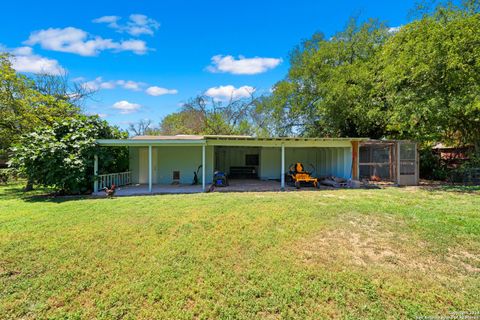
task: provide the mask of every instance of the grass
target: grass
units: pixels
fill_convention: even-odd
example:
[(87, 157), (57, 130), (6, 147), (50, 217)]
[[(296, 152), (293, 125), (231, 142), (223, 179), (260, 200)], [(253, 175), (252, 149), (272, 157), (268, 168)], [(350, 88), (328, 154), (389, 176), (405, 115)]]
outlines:
[(459, 311), (474, 312), (480, 310), (480, 194), (475, 190), (421, 190), (413, 188), (370, 190), (349, 190), (273, 193), (225, 193), (131, 197), (109, 199), (30, 197), (22, 194), (18, 186), (0, 187), (0, 319), (174, 319), (333, 318), (356, 319), (413, 318), (421, 316), (451, 315)]

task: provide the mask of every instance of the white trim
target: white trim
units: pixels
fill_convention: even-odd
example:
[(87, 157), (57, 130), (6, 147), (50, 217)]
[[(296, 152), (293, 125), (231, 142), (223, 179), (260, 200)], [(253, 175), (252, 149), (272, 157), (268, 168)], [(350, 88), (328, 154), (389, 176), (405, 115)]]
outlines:
[(205, 178), (206, 167), (205, 169), (206, 163), (205, 159), (206, 157), (206, 148), (205, 144), (203, 145), (202, 146), (202, 190), (205, 191), (206, 189), (206, 176)]
[(185, 146), (196, 146), (200, 145), (219, 146), (242, 146), (275, 147), (279, 147), (283, 144), (287, 147), (347, 147), (351, 146), (351, 141), (366, 141), (369, 139), (359, 138), (250, 138), (246, 139), (232, 138), (215, 138), (207, 137), (204, 139), (175, 139), (173, 136), (172, 139), (100, 139), (96, 140), (96, 143), (101, 146), (161, 146), (176, 146), (180, 145)]
[(283, 142), (281, 145), (281, 190), (283, 191), (285, 188), (285, 145)]
[(99, 139), (95, 142), (101, 146), (154, 146), (158, 145), (167, 146), (173, 146), (180, 145), (184, 146), (192, 145), (190, 146), (205, 144), (205, 140), (144, 140), (122, 139)]
[(286, 140), (285, 141), (279, 140), (207, 140), (207, 145), (212, 146), (234, 146), (257, 147), (280, 147), (283, 145), (287, 147), (299, 147), (303, 148), (308, 147), (351, 147), (351, 141), (355, 140), (345, 140)]
[(148, 178), (149, 192), (152, 192), (152, 145), (149, 145), (148, 148)]

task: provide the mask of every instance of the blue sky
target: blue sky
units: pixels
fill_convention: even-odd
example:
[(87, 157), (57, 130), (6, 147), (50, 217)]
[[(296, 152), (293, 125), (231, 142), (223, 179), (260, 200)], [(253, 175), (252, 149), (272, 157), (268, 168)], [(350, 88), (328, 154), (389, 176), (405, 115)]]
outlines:
[(85, 112), (99, 114), (111, 123), (126, 128), (129, 122), (150, 118), (156, 124), (167, 114), (178, 110), (181, 103), (198, 94), (206, 93), (220, 100), (228, 94), (243, 96), (253, 89), (258, 93), (267, 92), (273, 84), (284, 77), (288, 69), (288, 53), (296, 45), (319, 30), (329, 36), (342, 29), (350, 16), (358, 16), (362, 19), (377, 17), (393, 27), (405, 24), (415, 1), (263, 1), (94, 1), (10, 1), (3, 3), (0, 24), (0, 46), (17, 56), (14, 65), (17, 70), (27, 72), (40, 70), (54, 72), (65, 70), (71, 79), (98, 90), (93, 100), (86, 101)]

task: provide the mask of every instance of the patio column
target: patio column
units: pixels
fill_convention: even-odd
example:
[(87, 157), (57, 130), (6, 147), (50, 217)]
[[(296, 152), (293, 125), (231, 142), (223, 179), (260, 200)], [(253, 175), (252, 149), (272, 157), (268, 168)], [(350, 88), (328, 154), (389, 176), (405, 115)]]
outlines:
[(148, 147), (148, 176), (149, 192), (152, 192), (152, 147), (150, 144)]
[(356, 180), (360, 179), (359, 178), (359, 142), (357, 141), (351, 141), (352, 149), (352, 174), (351, 179)]
[(93, 189), (94, 193), (98, 192), (98, 182), (97, 178), (98, 174), (98, 156), (96, 155), (94, 155), (94, 185)]
[(285, 189), (285, 146), (283, 142), (281, 145), (281, 190), (284, 191)]
[(205, 174), (206, 170), (205, 166), (206, 166), (205, 162), (206, 148), (205, 144), (203, 145), (202, 146), (202, 190), (205, 191), (206, 189), (206, 183)]

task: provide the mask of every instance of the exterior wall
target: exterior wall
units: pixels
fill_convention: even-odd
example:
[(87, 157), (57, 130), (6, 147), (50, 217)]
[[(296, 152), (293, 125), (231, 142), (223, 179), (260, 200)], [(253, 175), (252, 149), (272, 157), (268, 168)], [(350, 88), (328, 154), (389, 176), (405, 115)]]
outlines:
[[(215, 161), (215, 169), (230, 174), (230, 167), (235, 166), (246, 166), (245, 161), (245, 155), (250, 154), (260, 154), (260, 148), (256, 147), (215, 147), (216, 158)], [(257, 173), (260, 169), (260, 166), (256, 166)]]
[(136, 147), (129, 147), (129, 169), (131, 172), (131, 177), (132, 183), (136, 184), (139, 183), (139, 156), (140, 148)]
[(260, 180), (280, 179), (281, 157), (281, 149), (277, 147), (267, 147), (261, 148), (260, 155)]
[[(318, 170), (313, 175), (320, 176), (335, 176), (349, 179), (352, 175), (352, 149), (348, 147), (323, 147), (321, 148), (285, 148), (285, 172), (287, 172), (290, 165), (297, 162), (301, 162), (306, 166), (306, 170), (311, 170), (310, 163)], [(265, 180), (270, 179), (280, 179), (281, 157), (281, 148), (262, 148), (260, 157), (261, 179)]]
[[(168, 184), (172, 183), (173, 177), (173, 171), (180, 171), (180, 183), (184, 184), (188, 184), (192, 182), (194, 176), (193, 172), (197, 170), (198, 166), (202, 163), (202, 146), (175, 146), (155, 147), (152, 148), (152, 167), (153, 173), (152, 178), (154, 184)], [(133, 183), (148, 183), (148, 147), (130, 147), (130, 168)], [(213, 147), (207, 145), (205, 158), (206, 166), (205, 170), (206, 174), (206, 183), (211, 183), (213, 179)], [(200, 168), (199, 175), (199, 181), (201, 184), (202, 172)]]
[[(180, 171), (180, 183), (189, 185), (193, 180), (193, 173), (202, 162), (202, 146), (154, 146), (152, 150), (152, 156), (153, 184), (171, 184), (173, 171)], [(351, 178), (352, 172), (352, 149), (347, 147), (322, 147), (320, 148), (285, 148), (285, 172), (287, 172), (290, 165), (296, 162), (301, 162), (305, 164), (306, 170), (310, 170), (309, 163), (316, 167), (316, 176), (334, 176), (346, 178)], [(243, 166), (245, 154), (254, 154), (259, 152), (260, 156), (259, 176), (261, 180), (280, 179), (281, 155), (281, 147), (264, 147), (262, 148), (225, 148), (231, 152), (229, 166), (236, 165), (237, 160), (239, 166)], [(130, 168), (133, 183), (148, 183), (143, 176), (148, 176), (148, 147), (130, 147)], [(206, 184), (212, 183), (214, 169), (220, 169), (214, 167), (214, 146), (206, 146)], [(235, 155), (235, 150), (242, 150), (241, 155)], [(202, 178), (200, 169), (199, 176), (200, 184)]]

